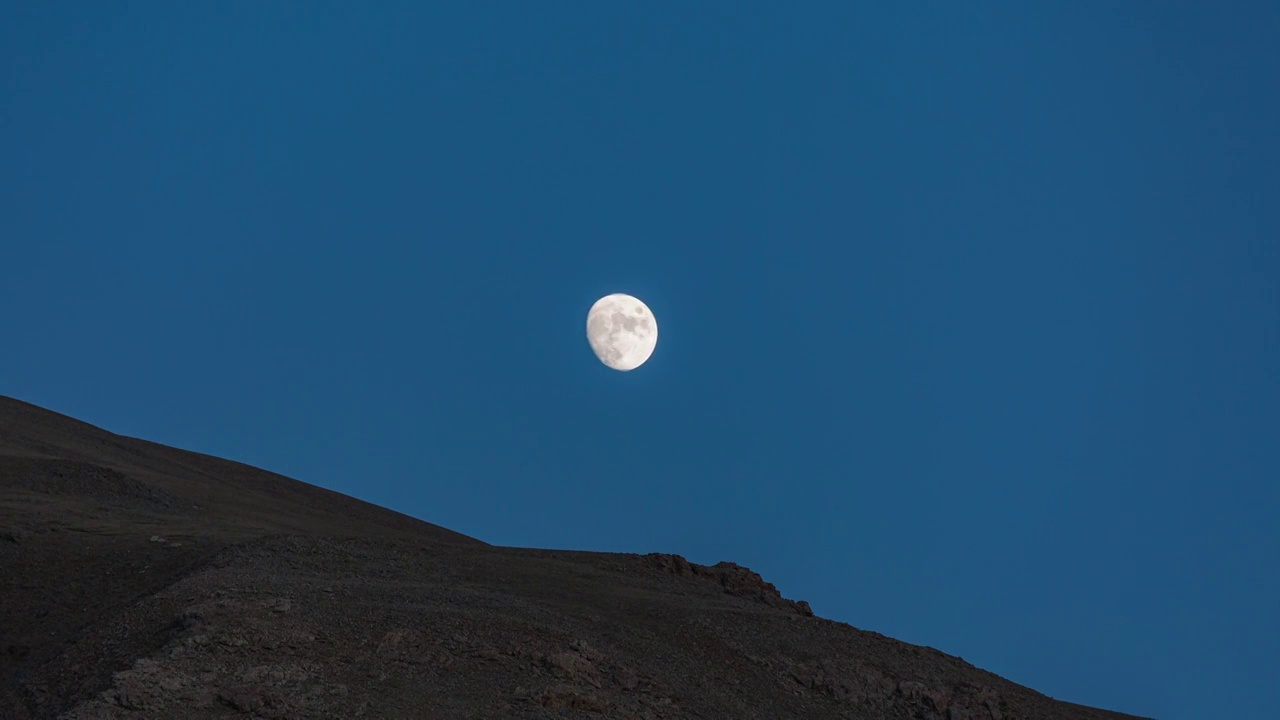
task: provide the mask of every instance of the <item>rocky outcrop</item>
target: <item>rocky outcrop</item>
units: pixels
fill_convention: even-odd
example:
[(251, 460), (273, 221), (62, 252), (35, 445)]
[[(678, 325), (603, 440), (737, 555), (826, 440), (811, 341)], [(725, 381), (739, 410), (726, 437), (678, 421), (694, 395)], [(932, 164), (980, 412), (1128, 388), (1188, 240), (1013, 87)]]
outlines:
[(646, 556), (654, 566), (677, 576), (695, 578), (717, 583), (725, 593), (789, 611), (805, 617), (812, 617), (814, 614), (807, 601), (794, 601), (784, 598), (774, 585), (764, 580), (761, 575), (745, 567), (732, 562), (722, 561), (713, 566), (705, 566), (691, 563), (679, 555), (655, 553)]

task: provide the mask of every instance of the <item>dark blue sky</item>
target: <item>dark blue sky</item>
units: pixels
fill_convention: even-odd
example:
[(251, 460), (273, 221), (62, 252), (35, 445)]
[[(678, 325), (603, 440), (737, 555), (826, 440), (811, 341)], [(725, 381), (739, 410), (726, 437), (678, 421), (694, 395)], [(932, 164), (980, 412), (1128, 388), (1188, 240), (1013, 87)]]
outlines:
[[(135, 436), (251, 462), (501, 544), (684, 555), (699, 563), (742, 562), (827, 617), (949, 652), (1055, 697), (1168, 719), (1267, 715), (1280, 651), (1280, 490), (1280, 4), (1092, 1), (982, 3), (457, 3), (102, 3), (0, 3), (0, 391)], [(633, 373), (615, 373), (594, 360), (584, 337), (585, 312), (599, 295), (631, 292), (653, 308), (662, 332), (654, 358)]]

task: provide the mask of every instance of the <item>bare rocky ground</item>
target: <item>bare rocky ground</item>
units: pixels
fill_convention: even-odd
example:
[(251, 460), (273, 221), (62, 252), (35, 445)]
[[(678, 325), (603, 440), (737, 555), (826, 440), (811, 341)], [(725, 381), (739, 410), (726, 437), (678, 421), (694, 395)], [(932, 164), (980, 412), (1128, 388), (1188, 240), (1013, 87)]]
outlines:
[(240, 464), (127, 438), (0, 396), (0, 717), (7, 719), (123, 720), (173, 718), (620, 718), (650, 719), (917, 718), (924, 720), (1034, 720), (1132, 717), (1050, 699), (943, 653), (814, 616), (806, 603), (786, 600), (756, 573), (731, 563), (699, 567), (678, 556), (545, 551), (497, 547), (360, 501)]

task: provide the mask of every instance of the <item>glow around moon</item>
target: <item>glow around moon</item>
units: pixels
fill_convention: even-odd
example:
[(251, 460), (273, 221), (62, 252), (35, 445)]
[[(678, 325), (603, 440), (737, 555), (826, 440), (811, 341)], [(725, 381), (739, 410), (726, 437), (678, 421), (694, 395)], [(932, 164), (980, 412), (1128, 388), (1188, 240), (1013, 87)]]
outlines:
[(631, 371), (646, 362), (652, 354), (657, 342), (658, 332), (656, 318), (643, 302), (627, 294), (617, 293), (603, 297), (594, 303), (587, 315), (587, 339), (593, 351), (602, 363), (611, 368), (621, 371)]

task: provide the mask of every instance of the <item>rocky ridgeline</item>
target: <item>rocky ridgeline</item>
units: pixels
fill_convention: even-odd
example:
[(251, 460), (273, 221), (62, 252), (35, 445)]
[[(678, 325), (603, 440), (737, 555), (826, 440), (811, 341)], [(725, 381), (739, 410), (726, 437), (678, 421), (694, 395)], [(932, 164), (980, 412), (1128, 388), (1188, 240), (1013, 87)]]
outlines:
[(655, 553), (644, 556), (655, 566), (677, 576), (699, 578), (716, 583), (728, 594), (756, 601), (770, 606), (788, 610), (805, 617), (812, 617), (814, 614), (807, 601), (793, 601), (784, 598), (773, 584), (766, 581), (758, 573), (732, 562), (720, 562), (713, 566), (705, 566), (691, 563), (679, 555)]

